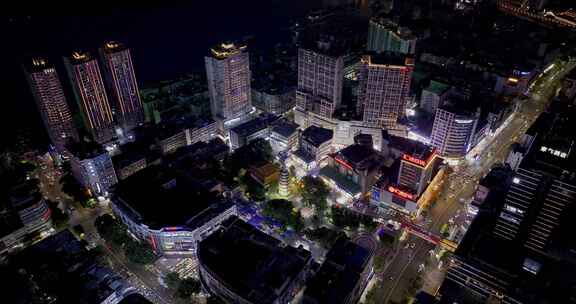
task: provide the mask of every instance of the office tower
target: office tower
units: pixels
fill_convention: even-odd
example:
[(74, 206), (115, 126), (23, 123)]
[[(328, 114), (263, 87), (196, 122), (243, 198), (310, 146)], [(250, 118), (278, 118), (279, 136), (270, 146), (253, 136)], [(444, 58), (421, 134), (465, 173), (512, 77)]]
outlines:
[(431, 181), (434, 168), (434, 163), (437, 156), (436, 151), (432, 147), (415, 141), (408, 150), (402, 155), (398, 177), (397, 184), (408, 188), (414, 192), (418, 197), (425, 190), (429, 182)]
[(99, 196), (108, 196), (110, 188), (117, 183), (117, 178), (110, 155), (98, 144), (94, 142), (73, 142), (68, 145), (67, 148), (71, 155), (70, 159), (72, 172), (74, 176), (78, 181), (82, 185), (90, 190), (92, 194)]
[[(505, 167), (494, 169), (490, 172), (477, 190), (475, 197), (480, 210), (449, 265), (445, 281), (439, 291), (440, 303), (459, 303), (484, 304), (489, 299), (496, 299), (501, 303), (574, 303), (574, 292), (576, 285), (573, 276), (576, 266), (576, 243), (573, 235), (576, 225), (574, 218), (576, 214), (576, 171), (573, 147), (576, 140), (572, 125), (574, 114), (571, 105), (551, 104), (548, 112), (541, 115), (528, 132), (536, 135), (530, 150), (516, 171)], [(492, 179), (493, 183), (486, 183), (486, 179)]]
[(367, 49), (369, 51), (378, 53), (387, 52), (391, 52), (405, 54), (415, 54), (417, 38), (409, 28), (401, 26), (391, 20), (383, 18), (373, 18), (370, 20), (369, 27)]
[(75, 52), (69, 57), (65, 57), (64, 60), (72, 85), (75, 96), (80, 108), (85, 127), (92, 136), (95, 141), (99, 143), (104, 143), (113, 139), (114, 135), (114, 126), (112, 113), (97, 60), (88, 53), (84, 52)]
[(432, 80), (428, 86), (422, 92), (420, 102), (420, 108), (427, 112), (431, 114), (435, 114), (438, 107), (443, 105), (447, 98), (449, 94), (450, 90), (450, 86), (438, 81)]
[(431, 135), (431, 145), (437, 149), (439, 156), (450, 158), (457, 158), (464, 157), (466, 153), (470, 150), (478, 121), (480, 110), (473, 110), (465, 109), (452, 105), (447, 105), (437, 109)]
[(411, 57), (397, 56), (372, 56), (368, 55), (363, 57), (360, 64), (359, 73), (358, 112), (362, 114), (364, 123), (369, 126), (380, 127), (390, 130), (394, 130), (398, 129), (397, 120), (404, 116), (406, 104), (409, 94), (412, 75), (414, 67), (413, 59)]
[(205, 57), (205, 62), (212, 115), (218, 120), (222, 120), (226, 124), (244, 118), (252, 110), (251, 101), (251, 74), (249, 60), (249, 54), (246, 45), (237, 45), (233, 43), (221, 43), (211, 49), (209, 55)]
[(319, 115), (325, 118), (331, 118), (335, 111), (339, 106), (341, 101), (343, 78), (343, 56), (327, 43), (319, 42), (317, 46), (306, 48), (300, 48), (298, 52), (298, 81), (296, 95), (296, 105), (299, 110), (304, 111), (310, 111)]
[(143, 106), (140, 97), (132, 60), (130, 50), (122, 44), (117, 42), (111, 41), (104, 44), (100, 49), (100, 53), (104, 75), (111, 93), (112, 103), (117, 122), (121, 126), (125, 133), (130, 131), (143, 122), (144, 118)]
[(56, 148), (58, 152), (64, 151), (66, 142), (70, 139), (77, 139), (78, 135), (73, 123), (70, 111), (59, 79), (55, 68), (42, 58), (32, 59), (32, 63), (24, 67), (27, 78), (33, 95), (50, 139), (52, 143)]

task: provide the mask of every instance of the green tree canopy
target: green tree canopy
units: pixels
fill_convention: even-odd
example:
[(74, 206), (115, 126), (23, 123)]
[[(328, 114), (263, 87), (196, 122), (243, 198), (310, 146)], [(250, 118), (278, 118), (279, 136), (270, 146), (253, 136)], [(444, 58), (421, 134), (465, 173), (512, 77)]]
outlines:
[(302, 180), (302, 188), (301, 195), (303, 200), (307, 205), (315, 207), (318, 212), (322, 213), (326, 210), (327, 206), (327, 198), (330, 192), (329, 188), (327, 186), (320, 178), (316, 177), (309, 176), (305, 176)]
[(182, 280), (177, 290), (177, 293), (180, 298), (185, 298), (183, 299), (189, 298), (194, 294), (199, 293), (201, 289), (201, 286), (199, 281), (195, 279), (191, 278), (187, 278), (187, 279)]

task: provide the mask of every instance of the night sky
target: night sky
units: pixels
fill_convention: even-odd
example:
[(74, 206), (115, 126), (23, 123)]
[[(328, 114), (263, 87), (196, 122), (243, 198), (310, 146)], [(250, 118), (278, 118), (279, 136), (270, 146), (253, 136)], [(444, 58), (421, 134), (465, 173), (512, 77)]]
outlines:
[[(311, 0), (288, 0), (204, 1), (195, 0), (190, 4), (175, 4), (164, 6), (125, 6), (112, 8), (100, 6), (91, 10), (84, 6), (75, 10), (69, 8), (53, 15), (43, 14), (27, 16), (20, 11), (17, 15), (0, 17), (0, 35), (5, 42), (0, 59), (2, 91), (2, 111), (4, 119), (0, 120), (0, 134), (5, 144), (21, 126), (30, 127), (42, 142), (44, 137), (42, 124), (20, 65), (31, 56), (44, 56), (57, 65), (57, 69), (64, 86), (68, 86), (68, 80), (62, 62), (62, 56), (70, 54), (73, 50), (87, 50), (95, 52), (104, 40), (119, 40), (131, 47), (137, 77), (141, 87), (155, 80), (170, 79), (188, 72), (203, 71), (204, 57), (209, 47), (222, 40), (237, 40), (249, 35), (255, 35), (255, 47), (262, 50), (286, 38), (289, 21), (318, 5), (319, 1)], [(74, 104), (70, 95), (68, 102)]]

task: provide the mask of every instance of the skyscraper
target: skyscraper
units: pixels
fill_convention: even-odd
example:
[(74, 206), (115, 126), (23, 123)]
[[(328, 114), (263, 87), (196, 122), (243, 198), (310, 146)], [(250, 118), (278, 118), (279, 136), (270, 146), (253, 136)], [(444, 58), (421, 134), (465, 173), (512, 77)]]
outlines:
[(138, 86), (135, 75), (130, 50), (120, 43), (112, 41), (104, 44), (100, 49), (100, 54), (102, 59), (103, 69), (111, 93), (111, 97), (114, 102), (112, 103), (117, 122), (126, 133), (143, 122), (144, 118), (143, 107), (138, 90)]
[(240, 120), (244, 117), (252, 110), (251, 101), (251, 75), (249, 59), (249, 53), (246, 45), (239, 45), (232, 43), (222, 43), (210, 49), (210, 54), (205, 57), (205, 62), (212, 115), (218, 120), (222, 120), (225, 124), (235, 120)]
[(77, 139), (78, 135), (73, 123), (71, 115), (61, 84), (54, 66), (50, 65), (45, 59), (40, 58), (33, 59), (31, 64), (26, 65), (24, 68), (31, 90), (36, 102), (48, 134), (52, 143), (56, 148), (59, 153), (64, 150), (66, 142), (70, 139)]
[(64, 60), (72, 85), (75, 96), (80, 108), (84, 124), (87, 130), (93, 137), (96, 142), (103, 143), (110, 141), (114, 136), (114, 131), (113, 116), (97, 60), (88, 53), (84, 52), (75, 52), (69, 57), (65, 57)]
[(479, 110), (472, 110), (464, 109), (451, 105), (447, 105), (437, 109), (432, 131), (431, 136), (431, 145), (436, 148), (441, 157), (456, 158), (464, 157), (471, 147), (473, 139), (475, 134), (479, 116)]
[(370, 20), (369, 27), (367, 49), (368, 51), (380, 53), (385, 52), (392, 52), (404, 54), (415, 54), (417, 38), (409, 28), (401, 26), (391, 20), (383, 18), (374, 18)]
[(375, 56), (367, 55), (362, 58), (359, 70), (359, 75), (358, 112), (363, 114), (363, 120), (365, 124), (369, 126), (382, 127), (388, 130), (394, 130), (398, 129), (397, 121), (404, 115), (407, 99), (409, 95), (414, 62), (411, 57), (397, 56)]
[(296, 94), (296, 104), (297, 108), (303, 111), (311, 111), (325, 118), (331, 118), (341, 101), (343, 78), (343, 56), (333, 49), (326, 43), (319, 42), (316, 47), (306, 48), (300, 48), (298, 52), (298, 82)]

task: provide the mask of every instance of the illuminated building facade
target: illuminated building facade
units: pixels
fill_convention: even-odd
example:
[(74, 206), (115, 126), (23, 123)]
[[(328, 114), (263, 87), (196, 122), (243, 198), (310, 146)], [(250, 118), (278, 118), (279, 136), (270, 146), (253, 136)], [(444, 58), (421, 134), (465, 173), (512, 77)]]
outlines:
[(410, 87), (414, 65), (413, 58), (407, 57), (389, 57), (373, 56), (367, 55), (362, 58), (359, 74), (358, 112), (363, 114), (363, 120), (366, 125), (380, 127), (389, 130), (395, 130), (399, 128), (397, 121), (404, 115), (407, 101), (410, 91)]
[(369, 25), (367, 50), (378, 53), (387, 52), (392, 52), (404, 54), (415, 54), (417, 38), (408, 28), (400, 26), (392, 21), (384, 18), (371, 18)]
[(342, 56), (330, 49), (330, 45), (323, 43), (319, 43), (318, 47), (309, 49), (301, 48), (298, 51), (298, 82), (296, 94), (296, 106), (299, 111), (306, 112), (312, 112), (317, 114), (324, 118), (331, 118), (335, 111), (340, 105), (342, 96), (343, 74), (344, 63)]
[(251, 97), (251, 75), (249, 57), (249, 53), (246, 45), (238, 45), (231, 43), (221, 43), (211, 49), (211, 53), (205, 57), (205, 62), (210, 100), (212, 115), (218, 120), (222, 120), (226, 124), (237, 120), (241, 120), (252, 110)]
[(299, 149), (294, 154), (296, 161), (302, 164), (302, 166), (307, 170), (312, 168), (318, 165), (328, 156), (331, 151), (331, 146), (333, 138), (333, 131), (328, 129), (322, 128), (315, 126), (310, 126), (301, 133), (299, 144)]
[(451, 106), (445, 106), (437, 109), (431, 135), (431, 145), (436, 148), (440, 156), (450, 158), (459, 158), (464, 157), (471, 148), (477, 125), (479, 116), (479, 111), (472, 111), (464, 110)]
[(68, 145), (67, 148), (71, 155), (70, 159), (72, 172), (74, 176), (80, 184), (87, 188), (94, 195), (99, 196), (108, 197), (110, 188), (117, 183), (117, 177), (111, 157), (101, 146), (93, 142), (75, 142)]
[(100, 53), (103, 65), (103, 70), (111, 92), (112, 92), (113, 106), (116, 117), (117, 123), (121, 126), (125, 133), (130, 131), (144, 121), (144, 117), (143, 106), (140, 97), (132, 60), (130, 50), (123, 45), (117, 42), (111, 41), (104, 44), (100, 49)]
[(397, 182), (400, 185), (411, 189), (416, 195), (420, 195), (426, 188), (432, 177), (435, 166), (434, 165), (437, 155), (434, 149), (422, 144), (417, 144), (418, 148), (404, 154), (401, 159), (399, 172)]
[(92, 136), (95, 141), (99, 143), (106, 143), (113, 139), (115, 134), (113, 117), (112, 112), (106, 92), (104, 84), (97, 60), (88, 53), (82, 52), (74, 52), (72, 56), (64, 58), (65, 64), (72, 83), (73, 90), (81, 112), (85, 127)]
[(352, 197), (357, 198), (369, 192), (376, 181), (379, 170), (384, 160), (370, 147), (358, 144), (354, 144), (343, 149), (336, 153), (332, 154), (328, 160), (328, 165), (322, 168), (320, 171), (321, 176), (326, 179), (328, 183), (332, 184), (345, 193)]
[(33, 60), (31, 64), (25, 67), (26, 75), (33, 95), (50, 139), (52, 143), (56, 148), (58, 152), (63, 152), (67, 141), (71, 139), (75, 140), (79, 137), (73, 123), (72, 118), (61, 84), (54, 66), (50, 65), (45, 59), (38, 58)]
[(420, 102), (420, 108), (427, 112), (431, 114), (435, 114), (438, 107), (443, 105), (447, 98), (450, 92), (450, 86), (446, 84), (433, 80), (431, 80), (429, 86), (422, 90)]

